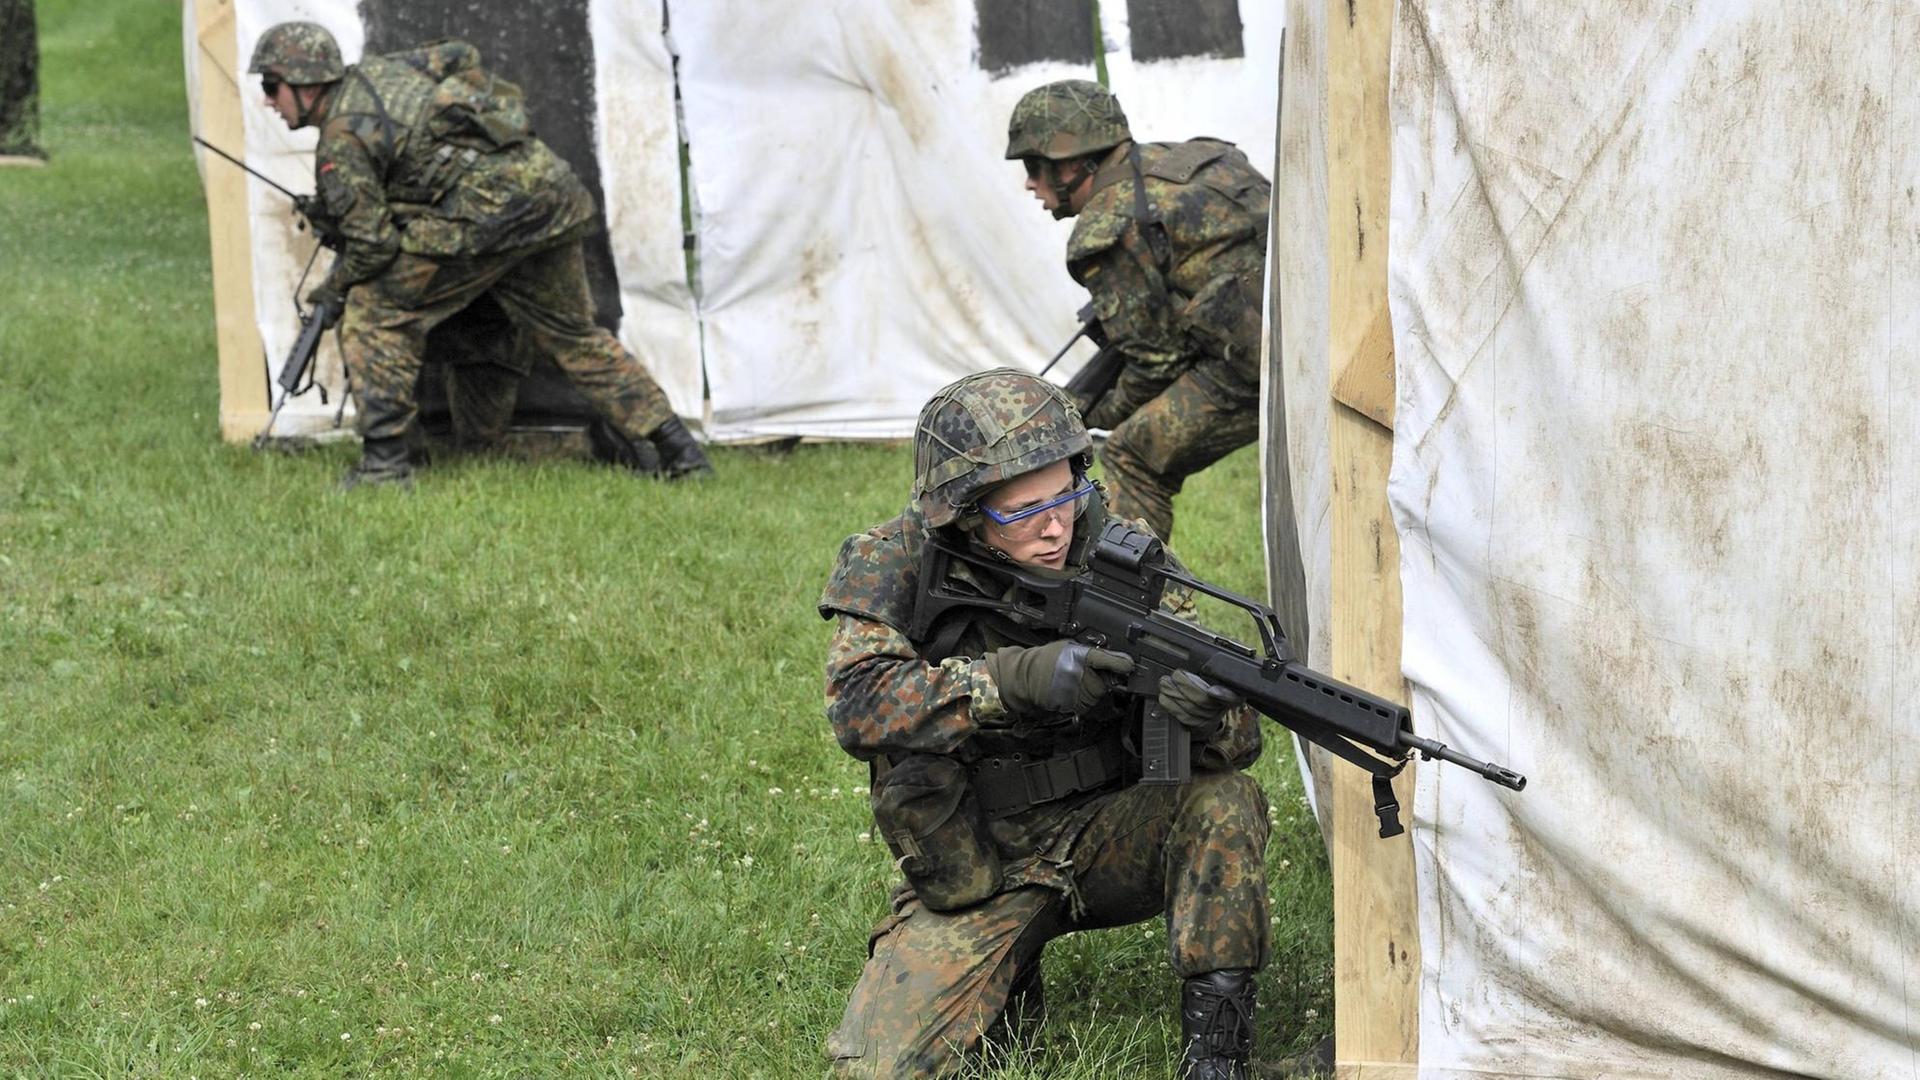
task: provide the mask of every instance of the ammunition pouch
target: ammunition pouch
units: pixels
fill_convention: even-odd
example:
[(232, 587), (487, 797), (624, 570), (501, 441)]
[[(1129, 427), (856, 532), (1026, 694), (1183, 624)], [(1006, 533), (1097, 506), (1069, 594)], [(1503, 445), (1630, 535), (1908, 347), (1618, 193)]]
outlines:
[(1001, 887), (1002, 865), (963, 765), (944, 755), (914, 754), (876, 768), (871, 802), (875, 821), (896, 862), (922, 903), (931, 910), (946, 911), (970, 906), (991, 896)]
[(1038, 759), (1017, 753), (981, 759), (971, 766), (973, 788), (985, 817), (995, 820), (1017, 814), (1036, 805), (1115, 785), (1131, 776), (1132, 760), (1117, 737), (1051, 757)]

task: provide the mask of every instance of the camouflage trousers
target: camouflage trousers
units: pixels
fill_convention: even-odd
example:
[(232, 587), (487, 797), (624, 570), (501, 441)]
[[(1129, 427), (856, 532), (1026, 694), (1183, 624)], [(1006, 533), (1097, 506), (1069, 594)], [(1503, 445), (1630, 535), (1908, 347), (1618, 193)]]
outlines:
[[(546, 353), (599, 414), (629, 439), (643, 439), (673, 416), (665, 396), (646, 369), (603, 328), (594, 323), (580, 244), (571, 242), (527, 252), (518, 251), (458, 260), (438, 260), (402, 253), (380, 276), (353, 287), (342, 324), (343, 353), (358, 405), (358, 430), (365, 440), (405, 435), (417, 416), (416, 386), (429, 331), (483, 294), (490, 294), (524, 338), (526, 347)], [(490, 385), (485, 393), (497, 403), (500, 387)]]
[(1114, 428), (1101, 454), (1111, 513), (1120, 518), (1145, 520), (1163, 541), (1171, 541), (1174, 520), (1172, 501), (1188, 477), (1259, 437), (1259, 386), (1221, 360), (1200, 360)]
[(1037, 1008), (1041, 954), (1047, 941), (1074, 931), (1132, 924), (1163, 914), (1167, 921), (1172, 969), (1182, 978), (1224, 968), (1261, 968), (1269, 957), (1268, 906), (1264, 857), (1269, 828), (1267, 802), (1256, 780), (1238, 772), (1197, 774), (1188, 786), (1136, 785), (1109, 796), (1065, 852), (1046, 857), (1062, 885), (1030, 884), (1007, 889), (972, 907), (950, 912), (930, 912), (904, 887), (895, 895), (894, 912), (875, 927), (869, 943), (869, 956), (827, 1050), (834, 1076), (886, 1079), (950, 1076), (1006, 1027), (1003, 1015)]

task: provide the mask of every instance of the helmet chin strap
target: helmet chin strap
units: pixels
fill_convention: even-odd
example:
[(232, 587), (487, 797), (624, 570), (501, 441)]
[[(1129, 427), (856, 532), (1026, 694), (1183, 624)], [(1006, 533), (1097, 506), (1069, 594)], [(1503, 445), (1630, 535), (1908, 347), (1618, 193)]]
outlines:
[[(296, 127), (304, 127), (309, 125), (312, 119), (312, 115), (323, 94), (315, 93), (309, 100), (300, 92), (308, 87), (288, 85), (294, 95), (297, 107), (297, 122)], [(326, 84), (316, 84), (322, 87)]]
[(1063, 220), (1074, 216), (1077, 211), (1071, 205), (1073, 189), (1077, 188), (1089, 175), (1089, 170), (1082, 160), (1075, 159), (1075, 177), (1069, 182), (1064, 178), (1061, 161), (1043, 158), (1042, 179), (1049, 187), (1055, 196), (1056, 204), (1051, 213), (1054, 218)]

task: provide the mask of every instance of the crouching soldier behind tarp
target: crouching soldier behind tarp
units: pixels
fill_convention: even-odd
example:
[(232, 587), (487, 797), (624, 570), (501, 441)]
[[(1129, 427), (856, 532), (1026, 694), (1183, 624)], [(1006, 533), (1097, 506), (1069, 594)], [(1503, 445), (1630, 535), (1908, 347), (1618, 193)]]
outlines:
[(1116, 382), (1095, 400), (1077, 402), (1092, 427), (1112, 430), (1102, 458), (1116, 514), (1145, 520), (1163, 541), (1172, 538), (1172, 500), (1188, 477), (1258, 437), (1262, 307), (1271, 186), (1230, 143), (1204, 138), (1177, 143), (1136, 143), (1117, 99), (1098, 83), (1074, 80), (1047, 84), (1024, 95), (1011, 116), (1006, 156), (1026, 165), (1026, 188), (1057, 218), (1076, 218), (1066, 253), (1068, 272), (1088, 290), (1104, 343), (1126, 358)]
[(318, 204), (344, 243), (327, 277), (309, 298), (324, 311), (344, 302), (342, 351), (358, 402), (363, 454), (346, 483), (407, 481), (413, 468), (405, 436), (416, 415), (415, 383), (430, 330), (483, 294), (490, 294), (537, 351), (547, 355), (617, 433), (632, 444), (652, 440), (661, 472), (670, 477), (710, 472), (708, 461), (647, 371), (593, 320), (580, 242), (595, 222), (593, 199), (569, 166), (531, 133), (518, 88), (486, 73), (473, 46), (450, 40), (345, 66), (335, 39), (317, 23), (287, 22), (268, 29), (256, 46), (248, 71), (259, 74), (266, 99), (290, 129), (317, 127), (316, 182)]
[[(989, 615), (931, 629), (926, 640), (908, 639), (925, 539), (938, 531), (1012, 563), (1064, 573), (1080, 569), (1107, 513), (1103, 491), (1087, 478), (1091, 440), (1064, 392), (1031, 375), (1004, 369), (964, 378), (940, 391), (922, 410), (916, 430), (914, 500), (899, 517), (846, 541), (819, 608), (837, 623), (827, 660), (827, 711), (841, 746), (872, 765), (874, 820), (906, 876), (870, 943), (869, 958), (827, 1048), (838, 1076), (943, 1077), (1040, 1017), (1042, 949), (1048, 940), (1070, 932), (1166, 917), (1173, 970), (1182, 978), (1183, 1078), (1245, 1077), (1250, 1053), (1255, 974), (1268, 959), (1268, 912), (1264, 865), (1268, 820), (1265, 795), (1243, 769), (1258, 757), (1262, 743), (1255, 713), (1195, 677), (1162, 680), (1160, 702), (1193, 732), (1194, 775), (1190, 785), (1143, 785), (1130, 737), (1139, 728), (1138, 710), (1110, 693), (1109, 677), (1132, 669), (1130, 657), (1062, 639), (1022, 648)], [(956, 563), (949, 584), (979, 591), (973, 572)]]

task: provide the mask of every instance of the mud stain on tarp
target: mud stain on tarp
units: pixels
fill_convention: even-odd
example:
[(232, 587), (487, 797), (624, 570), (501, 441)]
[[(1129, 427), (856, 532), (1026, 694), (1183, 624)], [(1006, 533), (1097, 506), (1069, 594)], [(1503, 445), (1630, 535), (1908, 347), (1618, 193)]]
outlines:
[(830, 238), (821, 235), (808, 245), (801, 254), (796, 282), (798, 301), (792, 323), (795, 336), (800, 343), (796, 355), (822, 355), (824, 348), (823, 325), (828, 305), (826, 301), (828, 279), (837, 272), (842, 261), (840, 252), (832, 246)]

